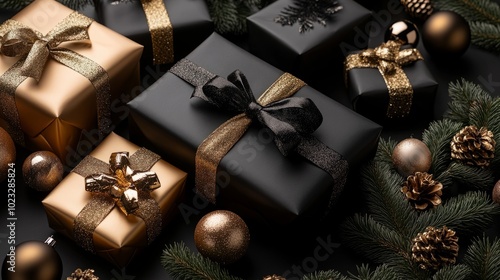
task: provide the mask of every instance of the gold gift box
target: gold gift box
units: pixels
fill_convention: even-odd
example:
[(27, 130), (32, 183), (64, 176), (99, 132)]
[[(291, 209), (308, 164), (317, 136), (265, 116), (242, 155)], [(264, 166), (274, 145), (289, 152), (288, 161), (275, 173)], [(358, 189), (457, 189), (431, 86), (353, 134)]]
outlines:
[[(95, 89), (89, 80), (77, 72), (54, 60), (49, 58), (38, 83), (32, 78), (26, 79), (16, 90), (15, 99), (20, 118), (21, 126), (25, 136), (26, 147), (31, 150), (45, 150), (52, 151), (61, 158), (64, 162), (68, 162), (69, 154), (78, 151), (77, 145), (80, 139), (90, 138), (91, 144), (96, 144), (98, 138), (97, 129), (97, 113)], [(90, 41), (63, 42), (60, 47), (67, 48), (92, 60), (105, 69), (109, 76), (111, 88), (111, 103), (116, 105), (121, 94), (128, 93), (135, 87), (139, 85), (139, 61), (142, 54), (142, 46), (96, 22), (92, 22), (88, 30)], [(53, 0), (37, 0), (18, 13), (12, 18), (44, 34), (48, 33), (61, 21), (74, 11)], [(20, 59), (0, 55), (0, 76)], [(0, 119), (0, 126), (7, 127), (9, 125), (4, 119)], [(116, 113), (124, 113), (115, 108)]]
[[(97, 255), (120, 267), (124, 267), (143, 249), (147, 246), (146, 226), (143, 220), (132, 214), (125, 216), (116, 205), (107, 217), (98, 225), (93, 234), (93, 241)], [(50, 227), (73, 240), (74, 219), (91, 199), (92, 193), (85, 191), (85, 178), (72, 172), (42, 201), (47, 215)], [(150, 170), (156, 172), (162, 187), (151, 192), (151, 195), (160, 206), (163, 224), (164, 226), (170, 217), (176, 210), (176, 203), (181, 199), (187, 174), (163, 160), (159, 160)], [(107, 163), (110, 157), (111, 153), (125, 151), (131, 155), (140, 148), (112, 132), (90, 155)]]

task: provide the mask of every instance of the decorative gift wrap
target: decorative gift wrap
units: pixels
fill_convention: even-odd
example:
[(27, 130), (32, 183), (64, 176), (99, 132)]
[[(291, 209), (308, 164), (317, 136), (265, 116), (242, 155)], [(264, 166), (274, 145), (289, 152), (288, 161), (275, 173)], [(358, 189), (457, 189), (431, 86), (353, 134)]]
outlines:
[[(364, 25), (371, 17), (371, 12), (352, 0), (324, 1), (325, 2), (339, 2), (331, 8), (337, 10), (323, 25), (313, 20), (311, 22), (313, 28), (303, 32), (299, 31), (300, 26), (298, 22), (291, 25), (283, 25), (275, 21), (279, 16), (284, 14), (287, 8), (294, 7), (294, 0), (278, 0), (260, 11), (247, 18), (249, 37), (249, 43), (250, 51), (260, 58), (282, 70), (311, 80), (324, 69), (332, 70), (332, 61), (341, 60), (342, 49), (361, 49), (366, 48), (366, 41), (358, 40), (354, 44), (355, 29), (364, 32)], [(311, 4), (318, 1), (310, 1)]]
[(166, 162), (152, 152), (137, 146), (112, 132), (103, 142), (72, 171), (42, 202), (46, 211), (50, 227), (72, 239), (85, 249), (96, 254), (121, 267), (125, 266), (158, 235), (170, 216), (176, 209), (176, 202), (181, 198), (187, 174)]
[(102, 23), (108, 27), (144, 46), (145, 50), (142, 61), (143, 65), (172, 63), (176, 60), (185, 56), (196, 47), (213, 32), (213, 25), (205, 1), (201, 0), (129, 0), (125, 1), (107, 0), (101, 0), (98, 4), (98, 10)]
[(120, 95), (128, 92), (139, 83), (139, 61), (142, 51), (141, 46), (82, 15), (73, 11), (53, 0), (37, 0), (0, 26), (1, 45), (0, 68), (0, 125), (8, 130), (16, 142), (33, 150), (48, 150), (53, 152), (66, 162), (80, 150), (77, 146), (80, 139), (86, 139), (89, 143), (94, 144), (112, 130), (112, 111), (116, 111)]
[(423, 116), (432, 117), (435, 92), (438, 84), (426, 66), (420, 53), (417, 49), (405, 47), (395, 41), (388, 41), (373, 49), (369, 49), (348, 55), (345, 62), (346, 80), (350, 98), (356, 111), (371, 119), (383, 122), (389, 119), (405, 119)]
[[(133, 123), (151, 143), (168, 156), (171, 161), (194, 174), (198, 192), (209, 200), (216, 200), (217, 204), (274, 225), (287, 225), (321, 219), (331, 199), (339, 196), (348, 168), (354, 168), (373, 153), (376, 147), (381, 127), (318, 92), (291, 75), (282, 72), (234, 45), (217, 34), (213, 34), (184, 60), (177, 64), (154, 85), (139, 97), (129, 103)], [(219, 185), (219, 194), (215, 188), (214, 182)], [(205, 92), (204, 88), (210, 88), (213, 92)], [(190, 98), (196, 87), (195, 98)]]

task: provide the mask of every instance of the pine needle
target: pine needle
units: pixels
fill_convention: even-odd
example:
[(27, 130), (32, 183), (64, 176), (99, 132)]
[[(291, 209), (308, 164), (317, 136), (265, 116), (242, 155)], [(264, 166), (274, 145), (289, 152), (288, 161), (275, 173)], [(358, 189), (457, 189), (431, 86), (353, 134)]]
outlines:
[(450, 266), (446, 266), (441, 269), (434, 274), (432, 278), (432, 280), (463, 280), (468, 278), (471, 273), (471, 269), (468, 266), (459, 264), (459, 265)]
[(464, 257), (463, 262), (471, 268), (472, 272), (470, 279), (489, 280), (497, 280), (500, 275), (500, 240), (496, 238), (492, 241), (487, 237), (483, 236), (482, 238), (474, 238), (473, 243), (469, 246), (466, 254)]

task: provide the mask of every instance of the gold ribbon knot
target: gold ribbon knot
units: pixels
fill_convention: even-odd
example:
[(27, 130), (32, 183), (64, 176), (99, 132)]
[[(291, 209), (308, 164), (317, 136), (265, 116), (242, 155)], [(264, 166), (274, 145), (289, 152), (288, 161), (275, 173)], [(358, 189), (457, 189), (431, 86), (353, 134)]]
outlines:
[(133, 170), (130, 166), (128, 152), (117, 152), (111, 154), (109, 162), (109, 169), (111, 174), (100, 173), (87, 176), (85, 180), (86, 191), (97, 193), (103, 193), (111, 196), (121, 211), (126, 215), (133, 213), (139, 208), (139, 191), (149, 192), (159, 188), (161, 185), (155, 172), (151, 171), (139, 171)]
[(411, 108), (413, 93), (413, 89), (407, 76), (402, 67), (413, 63), (419, 60), (423, 60), (422, 56), (418, 50), (414, 48), (410, 49), (401, 49), (402, 44), (392, 40), (381, 44), (380, 46), (374, 49), (368, 49), (356, 54), (351, 54), (346, 58), (345, 67), (346, 75), (349, 70), (356, 68), (378, 68), (387, 86), (389, 93), (389, 103), (386, 116), (390, 118), (399, 117), (404, 117), (408, 115)]

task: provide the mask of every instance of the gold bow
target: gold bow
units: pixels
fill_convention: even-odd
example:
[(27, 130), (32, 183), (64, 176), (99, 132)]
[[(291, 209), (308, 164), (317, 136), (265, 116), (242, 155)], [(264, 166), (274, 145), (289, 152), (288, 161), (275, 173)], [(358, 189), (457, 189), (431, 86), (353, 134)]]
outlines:
[(413, 90), (409, 80), (402, 67), (423, 59), (419, 51), (415, 48), (409, 49), (401, 49), (402, 43), (391, 40), (381, 44), (378, 48), (372, 49), (368, 49), (356, 54), (351, 54), (346, 58), (345, 67), (346, 75), (349, 70), (356, 68), (378, 68), (387, 86), (389, 93), (389, 103), (386, 116), (390, 118), (399, 117), (404, 117), (408, 115), (410, 111), (412, 102)]
[(52, 56), (57, 60), (57, 56), (61, 55), (65, 52), (72, 51), (62, 48), (57, 48), (61, 43), (71, 41), (86, 40), (90, 39), (88, 33), (88, 27), (92, 24), (92, 20), (86, 17), (79, 17), (78, 20), (74, 20), (71, 25), (63, 26), (59, 26), (51, 31), (45, 36), (39, 32), (30, 28), (23, 27), (12, 29), (5, 33), (1, 40), (1, 53), (7, 56), (14, 57), (26, 57), (21, 68), (21, 75), (34, 78), (38, 82), (42, 74), (45, 65), (49, 57)]
[(141, 191), (149, 192), (160, 187), (161, 185), (155, 172), (151, 171), (135, 171), (130, 166), (128, 152), (116, 152), (111, 154), (109, 162), (109, 169), (112, 174), (106, 174), (102, 173), (89, 175), (85, 179), (86, 191), (94, 193), (102, 193), (110, 195), (122, 212), (126, 215), (133, 213), (139, 208), (139, 197), (138, 193)]
[(22, 128), (15, 100), (15, 94), (17, 87), (29, 77), (39, 81), (46, 63), (49, 57), (79, 73), (88, 79), (92, 84), (96, 91), (97, 111), (99, 132), (103, 135), (108, 133), (111, 125), (110, 114), (110, 88), (109, 77), (105, 69), (92, 60), (69, 49), (59, 47), (60, 43), (72, 41), (89, 39), (88, 30), (93, 20), (76, 12), (74, 12), (58, 23), (46, 36), (17, 21), (10, 19), (0, 25), (0, 48), (1, 54), (12, 57), (21, 57), (18, 61), (0, 77), (0, 117), (6, 120), (9, 125), (8, 129), (14, 140), (21, 145), (25, 144)]

